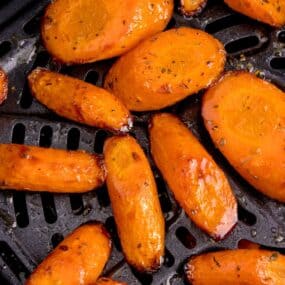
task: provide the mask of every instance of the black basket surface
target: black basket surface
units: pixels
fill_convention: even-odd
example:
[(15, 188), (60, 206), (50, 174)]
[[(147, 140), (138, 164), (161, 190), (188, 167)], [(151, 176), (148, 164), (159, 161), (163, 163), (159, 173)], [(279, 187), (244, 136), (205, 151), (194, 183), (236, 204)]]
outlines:
[[(125, 262), (117, 235), (106, 187), (83, 195), (54, 195), (47, 193), (30, 193), (10, 191), (0, 192), (0, 284), (23, 284), (25, 279), (35, 267), (66, 235), (81, 224), (91, 220), (102, 221), (112, 235), (114, 243), (112, 255), (103, 273), (133, 285), (137, 284), (152, 285), (172, 285), (185, 284), (183, 269), (186, 260), (191, 255), (218, 249), (238, 247), (240, 240), (249, 240), (281, 251), (285, 250), (285, 206), (258, 193), (238, 175), (215, 148), (203, 126), (200, 115), (200, 101), (202, 94), (197, 94), (186, 99), (167, 110), (178, 115), (197, 136), (227, 174), (238, 201), (239, 223), (225, 241), (215, 242), (203, 233), (186, 217), (184, 212), (177, 204), (167, 186), (159, 175), (150, 157), (147, 132), (147, 122), (151, 113), (135, 114), (135, 124), (131, 134), (136, 137), (148, 155), (154, 171), (158, 187), (159, 195), (167, 226), (165, 261), (159, 271), (151, 275), (135, 273)], [(34, 100), (29, 92), (26, 79), (27, 74), (35, 67), (41, 66), (88, 81), (101, 87), (104, 76), (114, 60), (75, 66), (64, 66), (53, 62), (41, 44), (39, 35), (40, 19), (49, 0), (2, 0), (0, 4), (0, 65), (9, 73), (9, 98), (0, 108), (0, 143), (20, 143), (65, 149), (81, 149), (102, 154), (103, 141), (111, 134), (103, 130), (83, 126), (60, 118)], [(219, 0), (210, 0), (205, 9), (198, 17), (185, 18), (176, 12), (168, 27), (188, 26), (200, 28), (212, 34), (223, 42), (228, 53), (227, 69), (246, 69), (272, 81), (284, 90), (285, 86), (285, 30), (278, 30), (249, 19), (230, 10)]]

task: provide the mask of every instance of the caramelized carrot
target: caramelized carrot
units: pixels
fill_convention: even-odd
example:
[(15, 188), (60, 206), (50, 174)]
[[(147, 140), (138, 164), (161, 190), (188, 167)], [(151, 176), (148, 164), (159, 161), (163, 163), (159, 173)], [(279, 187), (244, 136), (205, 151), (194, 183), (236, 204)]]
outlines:
[(129, 52), (121, 57), (112, 67), (106, 77), (104, 87), (121, 99), (129, 110), (138, 111), (154, 110), (163, 108), (171, 105), (187, 97), (212, 84), (220, 75), (224, 68), (225, 60), (225, 52), (221, 43), (213, 37), (203, 31), (191, 28), (181, 27), (181, 28), (169, 30), (158, 34), (146, 40)]
[(181, 4), (180, 11), (181, 11), (183, 15), (190, 16), (200, 13), (205, 6), (206, 6), (207, 0), (180, 0)]
[(5, 100), (7, 98), (8, 90), (8, 78), (5, 72), (0, 68), (0, 104), (2, 104)]
[(31, 146), (11, 144), (0, 144), (0, 189), (7, 189), (56, 192), (67, 193), (75, 193), (86, 192), (96, 188), (102, 185), (105, 179), (105, 172), (103, 168), (101, 160), (98, 156), (87, 153), (83, 151), (68, 151), (56, 149), (49, 149)]
[(53, 251), (36, 269), (27, 280), (26, 285), (53, 285), (57, 284), (64, 285), (88, 285), (97, 280), (103, 269), (109, 257), (111, 250), (111, 241), (109, 235), (102, 225), (98, 224), (87, 224), (78, 228), (61, 242)]
[(280, 27), (285, 24), (285, 0), (225, 0), (225, 3), (234, 10), (252, 18), (268, 24), (273, 26)]
[(236, 170), (252, 185), (257, 189), (269, 197), (285, 202), (285, 173), (284, 168), (285, 164), (284, 149), (285, 131), (284, 133), (285, 123), (285, 93), (273, 85), (247, 72), (229, 72), (213, 87), (208, 90), (203, 99), (202, 114), (207, 129), (216, 145)]
[(238, 246), (239, 249), (260, 249), (261, 247), (260, 245), (248, 240), (243, 239), (239, 241)]
[(160, 266), (164, 252), (164, 243), (165, 231), (163, 215), (160, 206), (155, 181), (148, 161), (143, 151), (134, 138), (127, 136), (122, 137), (114, 137), (107, 140), (104, 147), (105, 162), (107, 170), (107, 184), (115, 220), (117, 225), (119, 235), (123, 250), (127, 261), (139, 271), (151, 271), (155, 270)]
[(126, 283), (113, 280), (109, 278), (107, 278), (103, 277), (99, 279), (96, 283), (96, 285), (127, 285)]
[(173, 10), (173, 0), (126, 0), (122, 1), (96, 0), (79, 0), (75, 1), (69, 0), (54, 0), (48, 7), (43, 18), (41, 31), (44, 44), (49, 52), (57, 59), (66, 63), (81, 63), (92, 62), (117, 56), (122, 54), (129, 50), (136, 45), (143, 39), (153, 35), (164, 29), (171, 18)]
[(245, 249), (238, 250), (229, 250), (204, 254), (191, 258), (186, 267), (187, 280), (193, 285), (228, 285), (226, 284), (235, 285), (281, 285), (285, 284), (285, 257), (277, 252), (254, 249), (249, 250)]
[(78, 79), (70, 77), (41, 68), (37, 68), (28, 76), (31, 93), (42, 103), (59, 115), (78, 122), (92, 126), (109, 129), (117, 131), (128, 131), (132, 124), (132, 120), (129, 112), (123, 104), (114, 96), (103, 89), (87, 83)]
[(194, 136), (191, 132), (181, 121), (171, 114), (158, 114), (153, 117), (149, 128), (151, 148), (151, 152), (155, 162), (169, 186), (178, 202), (193, 222), (203, 230), (216, 239), (222, 239), (233, 228), (237, 221), (237, 204), (229, 184), (222, 170), (216, 164), (212, 158)]

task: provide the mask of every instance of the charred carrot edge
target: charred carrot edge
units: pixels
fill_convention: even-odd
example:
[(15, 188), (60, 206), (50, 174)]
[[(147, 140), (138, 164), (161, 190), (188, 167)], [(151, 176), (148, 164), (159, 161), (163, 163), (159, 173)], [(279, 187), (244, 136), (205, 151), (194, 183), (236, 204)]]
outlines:
[(4, 71), (4, 70), (0, 68), (0, 104), (1, 104), (6, 100), (8, 93), (8, 77)]

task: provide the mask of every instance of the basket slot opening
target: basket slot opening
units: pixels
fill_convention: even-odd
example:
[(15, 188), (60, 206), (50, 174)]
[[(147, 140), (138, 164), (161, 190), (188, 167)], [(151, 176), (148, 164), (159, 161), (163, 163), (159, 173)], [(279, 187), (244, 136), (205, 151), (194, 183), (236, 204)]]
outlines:
[(24, 125), (22, 123), (18, 123), (14, 126), (12, 134), (12, 143), (21, 144), (23, 144), (25, 139), (25, 133), (26, 129)]
[(49, 193), (41, 193), (41, 198), (44, 215), (45, 219), (47, 223), (52, 224), (56, 222), (57, 218), (57, 214), (53, 195)]
[(112, 238), (114, 244), (116, 248), (119, 252), (122, 252), (122, 250), (120, 242), (117, 231), (117, 229), (114, 218), (112, 216), (108, 218), (107, 217), (105, 224), (105, 225), (109, 232)]
[(152, 275), (146, 273), (142, 273), (138, 272), (133, 269), (132, 270), (132, 271), (134, 275), (142, 285), (148, 285), (152, 284), (153, 279)]
[(160, 177), (156, 179), (157, 189), (158, 187), (159, 196), (161, 207), (163, 212), (170, 212), (172, 209), (172, 204), (170, 200), (169, 196), (167, 192), (165, 183), (162, 178), (161, 179)]
[(173, 266), (173, 265), (175, 261), (174, 257), (166, 247), (165, 250), (164, 264), (166, 267), (170, 267)]
[(47, 148), (51, 146), (52, 142), (53, 132), (52, 128), (49, 126), (43, 126), (40, 132), (40, 140), (39, 145), (42, 147), (47, 147)]
[(285, 31), (281, 31), (278, 35), (278, 40), (283, 43), (285, 43)]
[(36, 59), (34, 63), (33, 68), (40, 67), (46, 67), (48, 64), (50, 58), (49, 54), (45, 51), (42, 51), (38, 53)]
[(240, 205), (238, 205), (238, 217), (240, 221), (241, 221), (245, 224), (249, 226), (252, 226), (256, 224), (256, 220), (257, 220), (255, 215), (251, 213)]
[(80, 132), (77, 128), (73, 128), (69, 130), (67, 137), (67, 149), (70, 150), (77, 150), (79, 146), (80, 138)]
[(27, 22), (25, 23), (23, 27), (23, 31), (28, 35), (34, 35), (40, 32), (40, 25), (41, 15), (36, 15)]
[(231, 15), (229, 15), (219, 19), (206, 25), (205, 30), (207, 32), (213, 34), (230, 27), (238, 25), (244, 23), (244, 19), (242, 16), (235, 14)]
[(60, 242), (62, 242), (64, 240), (64, 236), (60, 233), (57, 233), (53, 234), (53, 235), (51, 239), (51, 242), (54, 249)]
[(29, 224), (29, 218), (26, 201), (26, 196), (25, 192), (16, 192), (14, 193), (13, 194), (13, 203), (16, 219), (17, 224), (20, 228), (24, 228), (28, 226)]
[(33, 102), (33, 96), (31, 94), (29, 87), (28, 82), (25, 82), (25, 83), (22, 93), (20, 101), (20, 106), (24, 109), (29, 109)]
[(285, 57), (276, 57), (272, 59), (271, 58), (270, 64), (271, 68), (279, 70), (281, 69), (285, 69)]
[(169, 22), (166, 29), (168, 29), (175, 28), (177, 23), (176, 22), (176, 21), (173, 17)]
[(97, 190), (96, 191), (98, 202), (101, 207), (108, 207), (110, 204), (110, 199), (108, 193), (107, 188), (108, 187), (105, 186), (101, 187)]
[(91, 70), (87, 72), (85, 79), (86, 82), (96, 85), (99, 79), (99, 74), (98, 72), (94, 70)]
[(8, 266), (18, 279), (21, 281), (28, 277), (29, 273), (28, 269), (25, 266), (13, 251), (8, 244), (4, 241), (0, 241), (0, 255), (3, 260)]
[(246, 51), (255, 47), (259, 45), (259, 38), (256, 36), (246, 36), (248, 37), (241, 38), (237, 40), (227, 43), (225, 47), (226, 51), (230, 54), (239, 53)]
[(4, 42), (0, 43), (0, 58), (6, 54), (11, 50), (12, 46), (12, 44), (8, 41), (2, 41)]
[(195, 237), (191, 234), (187, 228), (183, 227), (179, 227), (175, 232), (176, 236), (181, 243), (187, 248), (189, 249), (193, 249), (196, 245), (196, 241)]
[(84, 211), (84, 206), (82, 198), (83, 197), (79, 194), (73, 194), (71, 195), (70, 196), (70, 202), (72, 211), (74, 215), (81, 215)]
[(108, 136), (107, 132), (102, 130), (99, 130), (96, 134), (95, 140), (94, 151), (97, 153), (102, 153), (103, 151), (104, 143)]

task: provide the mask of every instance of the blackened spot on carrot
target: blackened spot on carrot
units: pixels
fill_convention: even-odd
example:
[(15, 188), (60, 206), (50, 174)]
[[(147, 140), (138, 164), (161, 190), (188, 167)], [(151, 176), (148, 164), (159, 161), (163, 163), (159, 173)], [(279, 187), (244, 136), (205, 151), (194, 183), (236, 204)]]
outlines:
[(140, 242), (137, 246), (137, 248), (141, 248), (142, 246), (142, 244)]
[(217, 266), (217, 267), (221, 267), (220, 263), (219, 263), (215, 257), (214, 255), (213, 260)]
[(137, 161), (138, 160), (140, 160), (140, 157), (137, 153), (133, 152), (132, 151), (132, 155), (133, 159)]
[(64, 251), (68, 251), (68, 246), (64, 245), (60, 245), (59, 248), (60, 250)]

